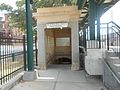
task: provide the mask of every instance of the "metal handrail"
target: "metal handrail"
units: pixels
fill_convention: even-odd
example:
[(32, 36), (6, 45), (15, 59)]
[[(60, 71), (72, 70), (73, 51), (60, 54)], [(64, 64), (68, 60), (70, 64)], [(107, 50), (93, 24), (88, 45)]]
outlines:
[(120, 33), (116, 32), (114, 28), (112, 27), (111, 27), (113, 31), (114, 29), (114, 32), (120, 36)]
[[(105, 40), (103, 44), (103, 42), (98, 44), (97, 43), (93, 43), (94, 46), (90, 46), (93, 45), (91, 43), (93, 42), (86, 42), (91, 40), (87, 40), (91, 37), (89, 37), (89, 33), (87, 33), (89, 30), (88, 26), (89, 27), (88, 25), (84, 25), (84, 27), (82, 29), (83, 35), (80, 36), (80, 40), (82, 40), (82, 46), (87, 49), (88, 48), (98, 48), (100, 44), (101, 46), (102, 44), (101, 48), (107, 48), (109, 51), (109, 40), (112, 39), (108, 36), (110, 36), (110, 31), (112, 28), (113, 33), (119, 37), (120, 37), (120, 26), (115, 23), (116, 22), (110, 21), (112, 22), (104, 23), (99, 24), (102, 25), (106, 25), (104, 26), (106, 30), (107, 31), (102, 32), (100, 32), (100, 36), (101, 34), (100, 39), (101, 41), (100, 42), (104, 40), (104, 37), (106, 37), (106, 42)], [(107, 36), (108, 37), (104, 36), (101, 36), (104, 34), (105, 35), (106, 34)], [(95, 40), (97, 41), (99, 39), (96, 38)], [(106, 33), (104, 32), (108, 32)], [(101, 28), (102, 30), (102, 27)]]
[(120, 29), (120, 26), (115, 23), (116, 22), (111, 21), (107, 23), (110, 24), (110, 23), (113, 24)]
[[(109, 45), (111, 42), (111, 46), (116, 46), (111, 48), (111, 49), (115, 50), (114, 49), (116, 50), (114, 51), (119, 58), (120, 58), (120, 53), (119, 55), (120, 49), (119, 51), (120, 45), (120, 40), (119, 42), (120, 38), (120, 26), (119, 26), (114, 22), (112, 21), (108, 23), (107, 26), (107, 50), (109, 50), (110, 49), (110, 45)], [(110, 33), (110, 29), (115, 32), (111, 33)], [(109, 24), (111, 24), (113, 25), (109, 27)], [(110, 36), (110, 35), (113, 35), (111, 39)], [(116, 30), (117, 30), (117, 31), (116, 32)], [(114, 39), (115, 39), (115, 40), (114, 41)], [(110, 42), (110, 40), (111, 40), (111, 41)]]

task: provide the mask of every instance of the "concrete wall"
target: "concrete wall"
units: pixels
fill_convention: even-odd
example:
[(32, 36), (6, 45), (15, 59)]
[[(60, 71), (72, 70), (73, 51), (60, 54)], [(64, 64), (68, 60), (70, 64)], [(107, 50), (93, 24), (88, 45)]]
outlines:
[(37, 26), (38, 34), (37, 32), (38, 44), (38, 65), (40, 69), (46, 69), (46, 53), (45, 40), (46, 39), (44, 30), (46, 26), (46, 24), (45, 23), (37, 22)]
[(103, 75), (103, 64), (104, 58), (103, 60), (103, 55), (105, 51), (104, 49), (87, 49), (87, 56), (85, 58), (85, 68), (86, 72), (90, 75)]
[[(56, 42), (55, 40), (56, 43), (55, 46), (55, 56), (56, 58), (60, 56), (66, 56), (71, 57), (71, 29), (69, 28), (65, 28), (61, 30), (59, 29), (60, 30), (55, 30), (54, 33)], [(69, 41), (68, 42), (68, 40), (69, 40)], [(63, 41), (64, 41), (64, 42), (63, 43)]]
[(79, 70), (79, 33), (78, 22), (77, 21), (75, 22), (69, 22), (69, 27), (71, 27), (71, 40), (72, 48), (71, 46), (72, 50), (71, 48), (72, 52), (72, 64), (71, 69), (74, 70)]
[(55, 47), (54, 44), (55, 44), (54, 40), (55, 42), (54, 37), (54, 31), (53, 30), (49, 30), (45, 29), (45, 33), (46, 41), (45, 39), (46, 44), (45, 42), (46, 48), (46, 61), (47, 65), (53, 62), (54, 62), (54, 55)]

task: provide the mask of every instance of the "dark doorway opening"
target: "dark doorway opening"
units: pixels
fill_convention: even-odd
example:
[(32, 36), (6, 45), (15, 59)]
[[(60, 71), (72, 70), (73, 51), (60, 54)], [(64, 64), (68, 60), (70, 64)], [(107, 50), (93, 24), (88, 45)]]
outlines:
[(68, 28), (61, 28), (63, 29), (59, 28), (52, 28), (48, 29), (48, 28), (45, 29), (46, 39), (46, 57), (47, 65), (52, 64), (71, 64), (71, 28), (67, 27)]

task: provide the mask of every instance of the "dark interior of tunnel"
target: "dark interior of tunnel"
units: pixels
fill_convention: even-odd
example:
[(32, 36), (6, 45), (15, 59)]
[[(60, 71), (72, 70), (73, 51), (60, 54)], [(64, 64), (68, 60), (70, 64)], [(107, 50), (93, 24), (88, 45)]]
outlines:
[(71, 59), (66, 57), (62, 57), (57, 59), (57, 64), (71, 64)]

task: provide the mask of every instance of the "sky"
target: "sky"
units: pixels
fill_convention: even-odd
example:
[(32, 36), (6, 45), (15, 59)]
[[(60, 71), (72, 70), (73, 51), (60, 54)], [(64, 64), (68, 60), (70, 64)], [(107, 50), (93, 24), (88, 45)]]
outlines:
[(102, 22), (100, 23), (107, 23), (111, 21), (113, 21), (120, 26), (120, 1), (117, 3), (110, 9), (104, 14), (102, 16), (100, 21)]
[[(16, 5), (15, 4), (17, 0), (0, 0), (0, 4), (4, 3), (9, 5), (15, 8), (16, 8)], [(6, 13), (6, 11), (2, 11), (2, 13), (0, 10), (0, 16), (4, 16), (4, 13)]]
[(11, 5), (12, 7), (16, 7), (15, 2), (18, 0), (0, 0), (0, 4), (4, 3), (7, 4)]
[[(4, 3), (9, 5), (15, 8), (16, 8), (16, 5), (15, 4), (17, 0), (0, 0), (0, 4)], [(7, 11), (3, 11), (1, 12), (0, 10), (0, 16), (3, 17), (3, 21), (4, 19), (4, 15), (6, 12)]]

